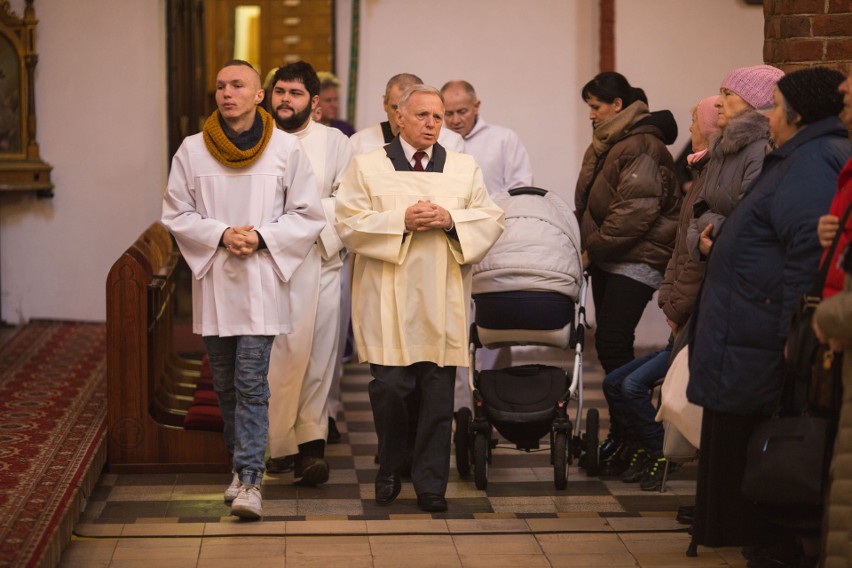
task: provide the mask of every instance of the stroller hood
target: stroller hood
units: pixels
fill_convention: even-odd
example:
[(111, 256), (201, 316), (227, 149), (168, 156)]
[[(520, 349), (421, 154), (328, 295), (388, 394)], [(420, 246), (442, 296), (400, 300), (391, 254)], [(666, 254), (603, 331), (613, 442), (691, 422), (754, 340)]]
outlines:
[(568, 295), (572, 300), (577, 301), (583, 272), (581, 256), (579, 229), (575, 215), (567, 203), (553, 193), (521, 193), (513, 195), (506, 191), (493, 199), (505, 211), (505, 230), (480, 263), (473, 266), (472, 294), (518, 291), (550, 291)]

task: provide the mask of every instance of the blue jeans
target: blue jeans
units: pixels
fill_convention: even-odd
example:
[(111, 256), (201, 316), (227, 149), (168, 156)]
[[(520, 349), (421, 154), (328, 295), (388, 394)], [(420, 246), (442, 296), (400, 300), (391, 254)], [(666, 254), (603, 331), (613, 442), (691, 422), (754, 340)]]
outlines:
[(667, 371), (670, 352), (670, 345), (667, 349), (637, 358), (611, 372), (604, 378), (603, 389), (609, 408), (611, 420), (611, 430), (614, 436), (633, 442), (637, 442), (651, 451), (661, 451), (663, 440), (663, 425), (655, 421), (657, 410), (652, 402), (652, 389), (655, 383), (664, 378)]
[(267, 379), (270, 352), (275, 336), (235, 336), (229, 337), (203, 336), (213, 376), (214, 389), (218, 396), (220, 409), (224, 422), (224, 435), (227, 449), (233, 457), (234, 471), (238, 473), (242, 483), (260, 485), (265, 469), (264, 457), (268, 433), (268, 401), (270, 394)]

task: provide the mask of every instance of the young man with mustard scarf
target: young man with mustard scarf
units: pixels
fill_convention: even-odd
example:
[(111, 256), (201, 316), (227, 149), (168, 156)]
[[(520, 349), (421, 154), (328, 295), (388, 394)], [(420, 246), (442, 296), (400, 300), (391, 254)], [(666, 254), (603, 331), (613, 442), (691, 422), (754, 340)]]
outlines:
[(273, 118), (257, 106), (264, 98), (259, 75), (247, 62), (236, 60), (227, 63), (218, 73), (216, 85), (217, 110), (205, 121), (203, 132), (186, 138), (174, 157), (163, 204), (162, 222), (172, 233), (193, 274), (193, 331), (202, 335), (208, 352), (223, 421), (226, 446), (233, 457), (234, 477), (224, 496), (231, 503), (231, 514), (254, 520), (262, 516), (261, 482), (265, 470), (264, 457), (267, 437), (269, 389), (267, 379), (269, 356), (274, 337), (291, 330), (288, 281), (310, 251), (326, 222), (316, 190), (316, 183), (308, 157), (296, 138), (274, 128)]

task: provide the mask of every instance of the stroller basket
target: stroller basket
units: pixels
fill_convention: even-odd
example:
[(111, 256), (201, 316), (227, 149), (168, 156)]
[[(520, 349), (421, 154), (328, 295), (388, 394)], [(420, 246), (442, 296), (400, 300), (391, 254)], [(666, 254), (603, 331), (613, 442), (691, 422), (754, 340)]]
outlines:
[(565, 396), (568, 388), (567, 377), (562, 369), (543, 365), (525, 365), (501, 370), (485, 370), (479, 373), (478, 387), (486, 415), (489, 420), (505, 438), (522, 449), (534, 449), (539, 447), (539, 440), (550, 431), (555, 414), (555, 402)]

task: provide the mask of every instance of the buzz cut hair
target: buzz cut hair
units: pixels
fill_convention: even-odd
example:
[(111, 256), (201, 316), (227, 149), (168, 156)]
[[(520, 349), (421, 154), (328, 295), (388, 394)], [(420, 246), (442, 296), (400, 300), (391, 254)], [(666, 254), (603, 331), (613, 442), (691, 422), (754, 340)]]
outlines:
[(236, 66), (244, 66), (250, 68), (256, 75), (258, 80), (258, 84), (262, 86), (262, 79), (259, 72), (257, 70), (252, 64), (244, 60), (238, 59), (232, 59), (227, 61), (222, 65), (222, 69), (229, 67)]

